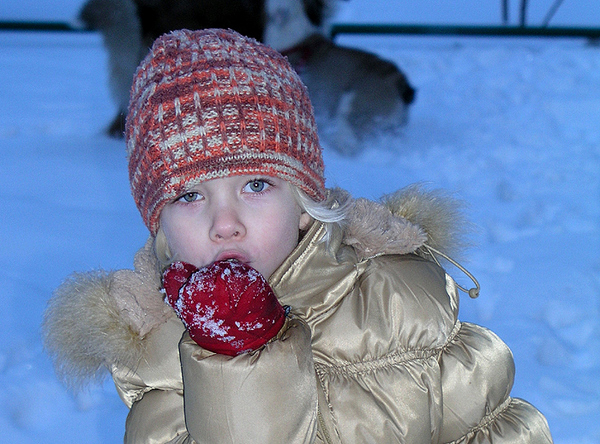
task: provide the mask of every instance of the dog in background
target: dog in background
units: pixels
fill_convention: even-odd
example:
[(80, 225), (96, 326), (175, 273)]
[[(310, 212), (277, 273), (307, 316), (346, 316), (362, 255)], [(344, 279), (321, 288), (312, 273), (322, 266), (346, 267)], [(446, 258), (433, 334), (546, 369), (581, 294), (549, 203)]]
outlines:
[(112, 98), (117, 106), (117, 114), (107, 130), (108, 134), (115, 137), (122, 137), (124, 129), (124, 123), (133, 76), (138, 65), (148, 50), (143, 41), (141, 26), (135, 3), (131, 0), (90, 0), (82, 8), (79, 15), (79, 21), (86, 28), (100, 31), (108, 53), (109, 87)]
[(125, 118), (132, 80), (136, 69), (156, 38), (165, 33), (178, 29), (230, 28), (255, 39), (262, 40), (265, 26), (264, 0), (88, 0), (80, 10), (78, 20), (84, 28), (100, 31), (108, 53), (109, 83), (112, 97), (118, 108), (117, 114), (107, 129), (107, 133), (114, 137), (123, 137)]
[(324, 36), (328, 22), (335, 8), (335, 0), (266, 0), (265, 8), (267, 17), (264, 41), (285, 55), (300, 75), (307, 87), (314, 107), (320, 136), (326, 145), (349, 157), (358, 153), (365, 147), (365, 142), (382, 133), (394, 133), (407, 122), (409, 106), (415, 98), (415, 90), (409, 83), (407, 78), (396, 65), (369, 52), (340, 46)]
[(80, 11), (79, 18), (85, 27), (100, 31), (108, 52), (110, 90), (119, 110), (106, 132), (113, 137), (122, 137), (131, 84), (136, 68), (158, 36), (175, 29), (229, 28), (268, 44), (286, 55), (308, 87), (323, 142), (344, 155), (353, 155), (360, 152), (369, 138), (380, 133), (393, 133), (406, 123), (408, 116), (408, 106), (413, 101), (415, 93), (404, 74), (393, 64), (367, 52), (340, 46), (325, 37), (329, 21), (339, 0), (88, 0)]

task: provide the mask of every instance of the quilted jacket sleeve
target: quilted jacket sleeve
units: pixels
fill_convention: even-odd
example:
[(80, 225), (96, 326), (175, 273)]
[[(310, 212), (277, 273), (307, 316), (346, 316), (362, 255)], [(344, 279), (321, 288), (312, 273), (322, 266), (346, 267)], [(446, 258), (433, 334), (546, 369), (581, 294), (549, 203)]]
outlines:
[[(407, 442), (423, 442), (428, 431), (432, 442), (441, 443), (547, 444), (552, 442), (547, 422), (541, 413), (526, 401), (510, 398), (515, 372), (512, 353), (505, 343), (491, 331), (478, 325), (457, 321), (458, 297), (455, 282), (434, 264), (414, 257), (384, 257), (373, 260), (359, 281), (354, 294), (348, 296), (338, 311), (342, 312), (351, 299), (360, 295), (361, 305), (353, 305), (362, 309), (361, 323), (371, 313), (384, 314), (379, 322), (368, 323), (368, 330), (372, 343), (367, 348), (371, 350), (384, 350), (382, 338), (394, 338), (389, 342), (405, 359), (375, 378), (362, 377), (360, 388), (369, 383), (378, 406), (383, 406), (385, 398), (375, 390), (382, 383), (386, 385), (385, 396), (395, 396), (401, 403), (410, 400), (385, 422), (397, 421), (397, 434), (404, 433)], [(359, 416), (344, 420), (344, 428), (362, 420)], [(398, 369), (391, 382), (385, 382), (385, 376)], [(380, 308), (372, 304), (379, 298), (383, 303)], [(409, 369), (419, 376), (405, 377)], [(330, 390), (330, 398), (337, 402), (331, 393), (339, 389), (335, 387)], [(337, 412), (338, 418), (345, 414), (340, 408)], [(348, 321), (343, 327), (347, 332), (350, 327)], [(364, 401), (359, 405), (366, 406), (368, 402)], [(429, 402), (429, 411), (424, 407)]]
[(183, 405), (183, 389), (181, 381), (181, 367), (177, 345), (185, 330), (182, 323), (174, 316), (161, 325), (144, 339), (145, 356), (133, 369), (122, 365), (114, 365), (111, 369), (112, 377), (119, 395), (130, 410), (127, 417), (125, 439), (125, 444), (170, 443), (193, 443), (186, 429)]
[[(265, 444), (282, 442), (298, 444), (315, 442), (318, 409), (315, 372), (310, 345), (310, 329), (299, 319), (288, 319), (276, 339), (253, 353), (232, 357), (211, 353), (199, 347), (183, 329), (176, 317), (148, 338), (148, 350), (145, 361), (133, 372), (125, 368), (113, 368), (113, 379), (122, 398), (130, 408), (126, 426), (125, 444), (152, 443), (173, 444), (261, 442)], [(175, 337), (180, 338), (178, 352), (172, 341)]]
[(197, 443), (238, 443), (242, 442), (279, 443), (314, 443), (317, 425), (317, 400), (316, 381), (310, 343), (310, 332), (307, 326), (297, 319), (288, 319), (277, 339), (253, 353), (232, 357), (211, 353), (198, 346), (187, 333), (183, 336), (180, 347), (184, 389), (185, 419), (189, 433)]
[(144, 394), (142, 398), (133, 404), (128, 415), (126, 425), (126, 432), (124, 442), (127, 444), (140, 443), (183, 444), (193, 444), (194, 440), (190, 437), (185, 425), (185, 421), (182, 394), (172, 390), (152, 390)]
[(458, 332), (444, 348), (440, 357), (441, 383), (443, 398), (443, 423), (439, 442), (450, 443), (553, 443), (546, 420), (540, 412), (526, 401), (509, 397), (513, 384), (515, 371), (512, 353), (506, 345), (491, 331), (478, 325), (457, 322)]

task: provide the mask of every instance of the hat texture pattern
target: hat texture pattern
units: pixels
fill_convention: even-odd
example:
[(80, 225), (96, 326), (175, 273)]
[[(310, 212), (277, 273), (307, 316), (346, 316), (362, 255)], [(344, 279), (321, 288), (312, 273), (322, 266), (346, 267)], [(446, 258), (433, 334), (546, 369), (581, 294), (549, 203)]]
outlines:
[(300, 188), (317, 202), (325, 198), (323, 159), (312, 108), (306, 88), (285, 58), (268, 46), (229, 30), (212, 29), (199, 31), (177, 30), (157, 39), (148, 55), (139, 66), (133, 83), (126, 128), (126, 138), (132, 194), (145, 223), (154, 236), (158, 229), (160, 212), (166, 203), (175, 199), (200, 182), (235, 175), (267, 175), (281, 178)]

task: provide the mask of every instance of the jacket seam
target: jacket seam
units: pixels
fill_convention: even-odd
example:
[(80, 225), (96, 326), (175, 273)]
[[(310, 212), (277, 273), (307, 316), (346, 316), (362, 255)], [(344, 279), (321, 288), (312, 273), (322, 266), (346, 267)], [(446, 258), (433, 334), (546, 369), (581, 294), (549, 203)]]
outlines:
[(408, 362), (426, 360), (437, 355), (436, 349), (415, 349), (400, 353), (396, 352), (391, 353), (376, 359), (354, 363), (349, 363), (341, 365), (330, 365), (319, 363), (315, 363), (315, 368), (320, 375), (330, 374), (345, 375), (359, 375), (371, 373), (381, 369), (385, 369), (396, 365), (400, 365)]
[(456, 321), (453, 328), (448, 337), (444, 345), (443, 345), (439, 348), (440, 352), (442, 352), (446, 350), (450, 345), (455, 343), (458, 335), (462, 327), (462, 325), (461, 321), (457, 320)]
[[(321, 237), (320, 235), (325, 227), (321, 222), (319, 227), (315, 229), (315, 232), (302, 252), (291, 262), (290, 266), (284, 271), (276, 282), (269, 282), (273, 286), (277, 286), (277, 284), (284, 280), (292, 271), (298, 263), (302, 262), (312, 248), (311, 247), (318, 243)], [(318, 221), (314, 223), (319, 223)]]
[(507, 399), (500, 404), (491, 412), (483, 417), (481, 421), (475, 426), (470, 429), (466, 434), (456, 440), (446, 443), (449, 444), (457, 444), (464, 441), (466, 437), (473, 436), (478, 432), (487, 428), (493, 423), (497, 421), (510, 407), (512, 403), (513, 399), (510, 395)]
[(430, 359), (437, 356), (447, 348), (447, 346), (455, 340), (461, 328), (461, 322), (457, 320), (446, 340), (445, 344), (440, 347), (432, 348), (419, 348), (408, 350), (401, 352), (395, 351), (379, 358), (353, 363), (348, 363), (341, 365), (333, 365), (315, 362), (315, 368), (320, 377), (327, 375), (362, 375), (370, 373), (397, 365), (401, 365), (410, 362), (422, 361)]

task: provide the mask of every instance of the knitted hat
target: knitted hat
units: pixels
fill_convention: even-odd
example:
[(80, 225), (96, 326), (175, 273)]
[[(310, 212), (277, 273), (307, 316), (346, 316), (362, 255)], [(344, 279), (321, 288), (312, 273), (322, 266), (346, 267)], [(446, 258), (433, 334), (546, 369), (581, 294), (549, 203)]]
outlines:
[(158, 230), (160, 213), (165, 204), (185, 193), (190, 187), (207, 180), (237, 175), (264, 175), (282, 178), (301, 189), (317, 202), (325, 198), (323, 160), (312, 109), (307, 90), (287, 60), (273, 49), (232, 31), (217, 29), (197, 31), (180, 30), (167, 34), (156, 40), (149, 54), (142, 62), (135, 75), (127, 119), (126, 134), (130, 180), (133, 197), (147, 227), (154, 236)]

